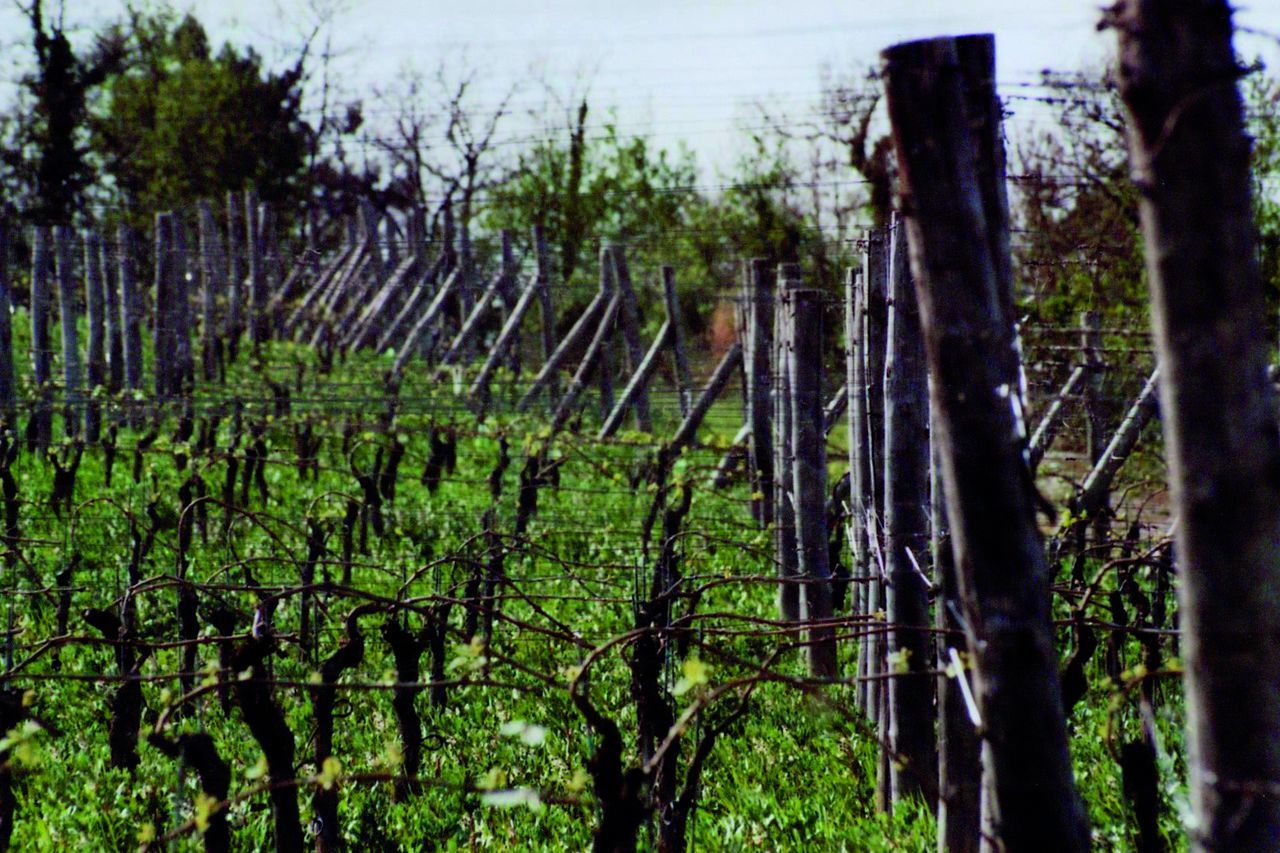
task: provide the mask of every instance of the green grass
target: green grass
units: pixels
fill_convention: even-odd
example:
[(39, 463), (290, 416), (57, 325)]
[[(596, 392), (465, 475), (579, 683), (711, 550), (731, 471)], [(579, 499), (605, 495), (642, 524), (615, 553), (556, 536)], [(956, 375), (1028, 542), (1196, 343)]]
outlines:
[[(53, 468), (25, 451), (13, 468), (21, 488), (24, 567), (5, 577), (18, 662), (31, 658), (10, 683), (31, 693), (32, 710), (56, 728), (6, 752), (18, 780), (17, 849), (129, 849), (149, 827), (164, 833), (193, 817), (198, 788), (193, 773), (144, 742), (135, 773), (108, 769), (107, 702), (116, 684), (67, 678), (115, 673), (113, 652), (101, 643), (71, 642), (59, 648), (58, 669), (46, 641), (57, 635), (53, 578), (76, 556), (69, 635), (97, 637), (79, 615), (87, 607), (118, 607), (126, 590), (131, 518), (145, 531), (151, 502), (160, 521), (155, 545), (141, 569), (146, 582), (133, 594), (141, 636), (152, 641), (175, 638), (176, 591), (161, 580), (175, 573), (179, 487), (195, 471), (220, 495), (231, 437), (230, 397), (242, 398), (244, 423), (263, 422), (269, 455), (266, 502), (252, 489), (248, 512), (236, 512), (224, 535), (221, 508), (211, 505), (207, 538), (194, 534), (186, 577), (199, 585), (202, 607), (217, 599), (240, 612), (243, 633), (259, 597), (244, 585), (246, 567), (265, 588), (296, 586), (310, 519), (330, 528), (328, 560), (336, 561), (346, 500), (361, 494), (341, 445), (344, 428), (362, 470), (396, 437), (407, 446), (382, 537), (369, 533), (367, 553), (356, 554), (351, 589), (318, 593), (319, 660), (338, 648), (343, 617), (366, 596), (425, 604), (459, 598), (474, 568), (488, 557), (481, 519), (492, 508), (511, 584), (488, 655), (491, 685), (451, 686), (445, 708), (430, 708), (425, 692), (417, 699), (425, 736), (421, 793), (396, 803), (387, 784), (353, 781), (353, 774), (395, 771), (399, 740), (389, 689), (341, 689), (333, 750), (342, 764), (342, 833), (355, 849), (585, 849), (599, 818), (585, 770), (598, 741), (570, 700), (568, 682), (587, 652), (632, 629), (634, 598), (653, 570), (659, 533), (645, 555), (640, 532), (655, 495), (642, 476), (657, 441), (631, 432), (605, 444), (566, 432), (548, 442), (540, 415), (512, 415), (501, 376), (494, 415), (481, 425), (459, 404), (452, 382), (435, 383), (421, 371), (406, 377), (393, 430), (382, 433), (377, 375), (386, 363), (361, 357), (320, 376), (308, 351), (274, 345), (256, 367), (244, 354), (223, 388), (197, 393), (197, 421), (222, 408), (216, 448), (178, 469), (175, 455), (192, 453), (191, 443), (174, 443), (171, 417), (144, 457), (140, 482), (129, 476), (138, 433), (122, 428), (110, 486), (101, 449), (89, 448), (78, 472), (74, 512), (57, 517), (46, 504)], [(802, 656), (791, 650), (771, 670), (783, 680), (759, 684), (746, 714), (720, 737), (705, 769), (688, 839), (697, 850), (930, 850), (936, 847), (933, 819), (922, 803), (904, 803), (889, 817), (874, 809), (876, 747), (844, 684), (825, 689), (822, 701), (788, 681), (804, 677)], [(771, 576), (770, 536), (750, 522), (745, 484), (717, 493), (704, 485), (741, 417), (732, 391), (714, 408), (703, 435), (706, 445), (683, 456), (671, 476), (696, 490), (681, 546), (683, 574), (706, 587), (698, 611), (694, 643), (710, 668), (709, 684), (678, 698), (677, 712), (703, 691), (752, 674), (780, 641), (748, 620), (774, 617), (774, 586), (749, 579)], [(1131, 701), (1112, 707), (1113, 691), (1095, 673), (1093, 690), (1072, 718), (1073, 752), (1099, 849), (1129, 850), (1134, 840), (1115, 762), (1105, 747), (1108, 715), (1131, 737), (1141, 722)], [(188, 702), (167, 733), (207, 731), (232, 769), (230, 818), (235, 849), (260, 849), (271, 840), (271, 813), (252, 773), (261, 755), (237, 708), (226, 714), (213, 693)], [(625, 646), (601, 655), (590, 671), (591, 701), (616, 722), (635, 762), (635, 721)], [(524, 456), (541, 450), (562, 461), (560, 486), (540, 489), (537, 513), (523, 542), (511, 539)], [(304, 687), (276, 689), (296, 741), (303, 825), (311, 821), (313, 717)], [(179, 695), (180, 650), (158, 649), (145, 665), (143, 736)], [(274, 629), (286, 639), (272, 664), (274, 678), (307, 684), (319, 666), (292, 641), (299, 627), (299, 598), (289, 595), (275, 612)], [(339, 683), (376, 684), (394, 673), (394, 661), (377, 628), (391, 616), (380, 613), (364, 618), (365, 660)], [(433, 492), (420, 482), (434, 429), (456, 432), (458, 468)], [(309, 419), (323, 439), (318, 478), (301, 479), (294, 466), (294, 428)], [(1170, 755), (1167, 781), (1181, 778), (1178, 702), (1171, 688), (1156, 715)], [(483, 781), (540, 791), (541, 807), (486, 805), (474, 786)], [(289, 416), (276, 418), (260, 374), (292, 384), (298, 361), (309, 365)], [(447, 652), (456, 676), (474, 665), (461, 639), (462, 606), (454, 606)], [(500, 731), (511, 720), (542, 726), (546, 737), (534, 746)], [(494, 503), (488, 486), (504, 437), (512, 455)], [(674, 429), (673, 398), (662, 394), (655, 405), (657, 436)], [(197, 670), (217, 669), (216, 647), (202, 644)], [(732, 695), (689, 728), (696, 738)], [(681, 662), (673, 656), (664, 677), (669, 688), (679, 679)], [(852, 674), (855, 646), (841, 647), (843, 672)], [(198, 833), (184, 833), (175, 849), (199, 849)], [(1175, 813), (1169, 812), (1168, 835), (1179, 838)], [(840, 425), (832, 453), (844, 446)], [(833, 479), (844, 467), (832, 458)]]

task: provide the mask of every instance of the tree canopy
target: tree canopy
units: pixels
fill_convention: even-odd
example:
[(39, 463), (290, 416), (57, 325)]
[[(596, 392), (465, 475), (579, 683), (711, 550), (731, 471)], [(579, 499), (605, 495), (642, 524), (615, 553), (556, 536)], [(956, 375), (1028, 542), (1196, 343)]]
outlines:
[(166, 12), (148, 16), (134, 15), (128, 28), (129, 63), (109, 78), (90, 116), (91, 139), (111, 188), (125, 203), (139, 210), (153, 210), (254, 185), (263, 200), (276, 203), (297, 200), (302, 194), (310, 128), (301, 115), (304, 57), (282, 72), (268, 71), (256, 51), (225, 44), (215, 53), (201, 24), (191, 14), (176, 20)]

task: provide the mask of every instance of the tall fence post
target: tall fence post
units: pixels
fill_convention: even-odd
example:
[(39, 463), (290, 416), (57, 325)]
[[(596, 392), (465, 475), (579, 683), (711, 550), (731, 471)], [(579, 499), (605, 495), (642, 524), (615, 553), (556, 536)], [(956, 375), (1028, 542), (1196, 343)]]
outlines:
[(887, 101), (904, 196), (910, 200), (907, 227), (937, 411), (944, 484), (955, 559), (960, 570), (978, 699), (986, 740), (983, 753), (995, 834), (1008, 849), (1084, 850), (1090, 845), (1086, 819), (1073, 783), (1049, 609), (1049, 572), (1036, 523), (1033, 487), (1021, 449), (1025, 438), (1013, 405), (1006, 362), (1012, 333), (1001, 303), (992, 229), (998, 229), (999, 217), (986, 215), (979, 182), (978, 149), (967, 113), (956, 39), (942, 38), (897, 45), (883, 52)]
[(961, 599), (946, 513), (940, 449), (938, 445), (938, 415), (930, 393), (930, 434), (931, 548), (936, 595), (935, 604), (936, 648), (939, 672), (937, 679), (938, 739), (938, 801), (937, 805), (938, 853), (979, 853), (981, 838), (981, 779), (980, 740), (960, 680), (968, 684), (969, 675), (963, 665), (967, 646), (960, 617)]
[[(640, 340), (638, 304), (623, 246), (618, 243), (608, 247), (614, 273), (614, 280), (621, 297), (620, 317), (627, 358), (628, 372), (633, 374), (639, 369), (644, 357), (644, 350)], [(642, 432), (652, 432), (652, 424), (648, 401), (647, 390), (641, 387), (632, 402), (637, 428)]]
[(228, 286), (227, 296), (226, 351), (228, 361), (235, 362), (240, 335), (243, 330), (243, 294), (246, 275), (245, 258), (243, 246), (245, 230), (243, 211), (239, 197), (235, 192), (228, 192), (226, 198)]
[(255, 350), (266, 340), (266, 298), (265, 279), (262, 261), (262, 241), (260, 211), (257, 192), (251, 188), (244, 192), (244, 240), (246, 259), (250, 311), (249, 324), (250, 338)]
[(785, 275), (793, 276), (787, 313), (788, 337), (791, 349), (790, 374), (792, 441), (794, 460), (791, 468), (796, 520), (797, 574), (802, 582), (803, 615), (806, 623), (810, 674), (820, 678), (835, 678), (837, 674), (837, 648), (834, 629), (831, 578), (826, 522), (826, 445), (823, 427), (822, 365), (823, 315), (821, 291), (798, 287), (798, 271), (789, 264)]
[[(867, 610), (869, 614), (883, 614), (885, 609), (884, 562), (882, 535), (884, 484), (884, 410), (883, 385), (887, 335), (888, 246), (884, 229), (873, 229), (866, 233), (867, 250), (864, 259), (864, 299), (863, 334), (865, 363), (863, 372), (865, 404), (867, 478), (864, 484), (864, 525), (868, 542), (868, 574), (872, 577), (867, 587)], [(871, 710), (870, 719), (880, 732), (882, 741), (887, 739), (887, 689), (884, 682), (886, 642), (884, 620), (872, 618), (867, 625), (869, 650), (864, 676), (867, 680), (867, 705)], [(884, 808), (889, 779), (883, 778), (877, 783), (878, 803)], [(883, 776), (888, 770), (886, 753), (881, 756), (879, 772)]]
[(88, 331), (86, 356), (87, 382), (89, 397), (86, 413), (86, 440), (92, 444), (100, 439), (101, 419), (101, 409), (97, 391), (105, 386), (105, 326), (100, 239), (96, 231), (90, 230), (85, 232), (83, 241), (84, 259), (84, 277), (86, 292), (86, 308)]
[(870, 570), (866, 523), (866, 491), (869, 475), (868, 469), (863, 322), (864, 302), (862, 272), (851, 267), (846, 274), (844, 312), (846, 349), (846, 379), (845, 392), (848, 398), (847, 443), (849, 474), (849, 499), (846, 528), (852, 566), (851, 613), (861, 619), (859, 626), (863, 633), (858, 646), (856, 675), (862, 679), (855, 688), (855, 703), (864, 714), (870, 712), (867, 701), (868, 683), (865, 679), (870, 644), (869, 621), (871, 613), (868, 594)]
[(171, 220), (170, 243), (172, 259), (169, 269), (172, 281), (170, 291), (175, 353), (174, 373), (171, 382), (173, 392), (186, 396), (194, 385), (194, 360), (192, 351), (189, 261), (185, 227), (180, 215), (175, 214)]
[(154, 389), (157, 405), (162, 405), (174, 391), (171, 381), (174, 371), (173, 363), (175, 353), (172, 282), (171, 268), (173, 261), (171, 249), (172, 213), (157, 213), (154, 222), (154, 289), (153, 310), (154, 316), (153, 339)]
[(929, 597), (931, 584), (921, 566), (926, 563), (929, 544), (929, 464), (928, 379), (919, 317), (910, 274), (906, 235), (900, 218), (896, 215), (891, 229), (890, 260), (890, 311), (884, 385), (885, 411), (885, 519), (886, 609), (889, 626), (887, 660), (895, 661), (893, 678), (889, 680), (889, 740), (892, 747), (891, 798), (895, 803), (917, 795), (933, 801), (936, 754), (933, 705), (933, 660)]
[(767, 529), (775, 520), (773, 416), (770, 369), (773, 354), (774, 301), (775, 297), (773, 276), (766, 259), (755, 258), (747, 266), (742, 296), (747, 316), (747, 333), (745, 342), (744, 363), (747, 380), (747, 420), (749, 427), (749, 463), (753, 495), (752, 504), (753, 514), (762, 527)]
[(790, 334), (793, 328), (785, 321), (790, 308), (791, 292), (799, 283), (799, 270), (796, 264), (782, 264), (778, 271), (774, 321), (772, 382), (774, 422), (774, 529), (775, 551), (780, 581), (779, 596), (779, 619), (790, 622), (799, 622), (801, 615), (800, 589), (796, 582), (798, 571), (795, 534), (796, 516), (793, 495), (794, 479), (787, 473), (791, 471), (793, 456), (793, 438), (790, 373), (791, 347)]
[(225, 271), (222, 244), (211, 207), (207, 201), (201, 200), (198, 204), (198, 229), (202, 306), (202, 364), (203, 376), (206, 381), (212, 381), (218, 377), (222, 359), (221, 344), (217, 326), (217, 309), (219, 297), (225, 293)]
[[(142, 328), (143, 320), (139, 294), (132, 261), (133, 237), (129, 228), (122, 224), (117, 230), (118, 271), (120, 323), (122, 332), (122, 357), (124, 386), (131, 395), (139, 393), (142, 387), (143, 365)], [(131, 425), (137, 426), (136, 402), (131, 399), (126, 402), (130, 413), (129, 421)]]
[(1233, 43), (1232, 6), (1224, 0), (1158, 3), (1123, 0), (1109, 10), (1106, 20), (1119, 35), (1118, 89), (1129, 110), (1129, 148), (1146, 251), (1165, 441), (1174, 509), (1180, 519), (1176, 533), (1190, 793), (1194, 812), (1192, 850), (1273, 850), (1280, 832), (1280, 657), (1276, 648), (1280, 619), (1274, 596), (1280, 585), (1280, 439), (1264, 329), (1265, 305), (1251, 192), (1250, 145), (1238, 83), (1243, 71)]
[(117, 240), (114, 252), (111, 239), (103, 234), (100, 241), (100, 264), (102, 271), (103, 300), (105, 316), (105, 331), (107, 342), (107, 390), (113, 395), (118, 393), (123, 385), (124, 370), (123, 339), (119, 301), (118, 276), (119, 264), (113, 262), (116, 253), (123, 251)]
[(54, 228), (56, 271), (59, 294), (59, 308), (62, 338), (62, 357), (66, 404), (66, 416), (65, 427), (67, 435), (72, 437), (80, 435), (82, 424), (83, 399), (81, 358), (78, 345), (77, 312), (74, 260), (74, 236), (69, 227), (60, 225)]
[[(533, 229), (533, 238), (536, 262), (536, 288), (541, 316), (541, 338), (544, 363), (551, 358), (555, 350), (555, 319), (551, 288), (552, 288), (551, 262), (545, 229), (542, 225), (536, 224)], [(548, 400), (557, 400), (561, 397), (558, 378), (553, 375), (548, 380)]]
[(15, 428), (14, 420), (16, 401), (14, 359), (12, 339), (11, 291), (8, 273), (9, 249), (9, 235), (6, 226), (0, 223), (0, 413), (3, 417), (4, 425), (11, 430)]
[(28, 444), (32, 449), (49, 447), (52, 436), (51, 388), (53, 353), (50, 328), (51, 284), (53, 266), (51, 234), (48, 228), (37, 225), (33, 231), (31, 290), (30, 301), (30, 341), (33, 375), (38, 397), (28, 429)]
[(680, 305), (677, 292), (674, 267), (664, 264), (661, 268), (665, 308), (667, 320), (671, 327), (671, 342), (680, 412), (682, 418), (688, 416), (692, 400), (692, 374), (688, 360)]

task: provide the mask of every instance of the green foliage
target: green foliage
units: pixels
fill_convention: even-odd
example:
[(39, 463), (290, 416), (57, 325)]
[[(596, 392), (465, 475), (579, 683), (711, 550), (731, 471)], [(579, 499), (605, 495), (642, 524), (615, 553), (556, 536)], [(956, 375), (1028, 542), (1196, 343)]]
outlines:
[(226, 191), (255, 186), (264, 202), (289, 202), (301, 197), (309, 130), (300, 113), (303, 63), (279, 73), (264, 70), (261, 58), (251, 49), (239, 50), (227, 43), (215, 54), (200, 23), (190, 14), (177, 21), (168, 11), (147, 15), (134, 14), (129, 30), (130, 61), (126, 69), (110, 77), (94, 107), (91, 122), (93, 147), (118, 199), (138, 209), (153, 210), (187, 204), (201, 197), (218, 197)]

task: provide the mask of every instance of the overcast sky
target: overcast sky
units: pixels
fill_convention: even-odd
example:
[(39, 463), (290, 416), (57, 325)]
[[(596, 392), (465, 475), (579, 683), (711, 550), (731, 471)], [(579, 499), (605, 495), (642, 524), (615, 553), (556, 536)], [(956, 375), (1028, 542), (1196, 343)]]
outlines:
[[(822, 65), (843, 69), (875, 64), (879, 50), (897, 41), (946, 34), (993, 31), (997, 36), (998, 78), (1017, 123), (1045, 119), (1036, 104), (1017, 99), (1042, 68), (1067, 69), (1102, 62), (1115, 40), (1112, 34), (1095, 30), (1101, 3), (1074, 0), (635, 0), (314, 0), (339, 6), (331, 27), (335, 78), (346, 96), (370, 98), (375, 87), (393, 89), (408, 67), (432, 72), (443, 60), (459, 67), (463, 56), (483, 80), (475, 104), (490, 107), (510, 85), (538, 74), (566, 91), (577, 81), (589, 81), (593, 107), (616, 106), (622, 132), (648, 134), (664, 145), (686, 140), (706, 165), (722, 165), (731, 157), (738, 124), (751, 124), (753, 102), (767, 100), (797, 115), (814, 106)], [(194, 10), (216, 40), (255, 44), (264, 55), (278, 60), (294, 51), (309, 26), (308, 0), (189, 0), (175, 5)], [(1280, 0), (1243, 0), (1236, 17), (1238, 26), (1273, 34), (1273, 38), (1239, 35), (1236, 46), (1247, 56), (1261, 55), (1280, 73)], [(124, 4), (102, 0), (67, 0), (67, 25), (88, 24), (118, 15)], [(0, 6), (0, 43), (11, 46), (25, 38), (24, 24), (9, 2)], [(517, 100), (517, 107), (540, 102), (540, 90), (530, 84)]]

